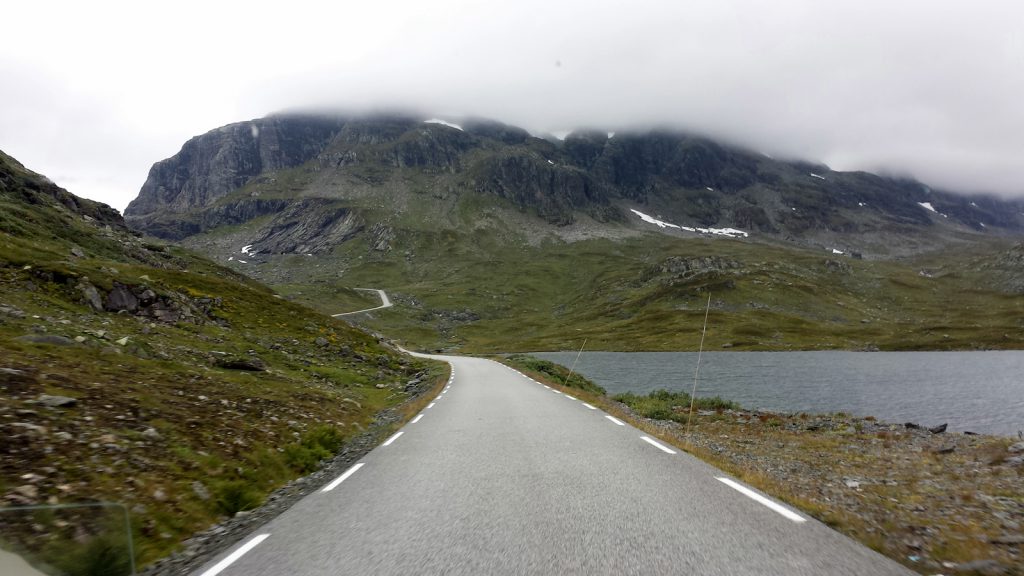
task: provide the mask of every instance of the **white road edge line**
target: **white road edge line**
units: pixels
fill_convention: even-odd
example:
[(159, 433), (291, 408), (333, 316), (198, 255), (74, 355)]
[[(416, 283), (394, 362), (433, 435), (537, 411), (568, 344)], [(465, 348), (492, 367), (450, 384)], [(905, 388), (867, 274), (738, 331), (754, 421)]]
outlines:
[(417, 415), (411, 422), (413, 424), (419, 421), (423, 416), (422, 412), (421, 414)]
[(568, 394), (565, 394), (565, 397), (570, 399), (573, 400), (577, 400), (576, 398)]
[(358, 463), (350, 468), (340, 476), (322, 489), (321, 492), (328, 492), (332, 490), (362, 467), (364, 466), (364, 463)]
[(605, 415), (605, 417), (614, 423), (620, 426), (625, 426), (625, 423), (618, 419), (610, 415)]
[(437, 402), (431, 402), (424, 410), (432, 408), (436, 403)]
[(675, 454), (677, 452), (663, 445), (651, 438), (646, 436), (641, 436), (642, 440), (669, 454)]
[(795, 522), (804, 522), (807, 520), (785, 507), (765, 497), (742, 485), (728, 478), (720, 477), (716, 477), (716, 479), (736, 490), (748, 497), (766, 506), (787, 518)]
[(271, 535), (268, 532), (254, 537), (227, 557), (200, 575), (203, 576), (214, 576), (218, 574), (268, 537)]
[(593, 406), (588, 403), (584, 402), (583, 401), (583, 405), (589, 409), (594, 410), (596, 410), (596, 407)]
[(563, 393), (557, 390), (551, 390), (555, 393), (557, 394), (561, 394)]
[(394, 442), (396, 440), (403, 434), (404, 434), (404, 431), (399, 431), (382, 444), (382, 446), (388, 446)]
[(545, 385), (544, 386), (545, 388), (550, 390), (551, 388), (549, 386)]

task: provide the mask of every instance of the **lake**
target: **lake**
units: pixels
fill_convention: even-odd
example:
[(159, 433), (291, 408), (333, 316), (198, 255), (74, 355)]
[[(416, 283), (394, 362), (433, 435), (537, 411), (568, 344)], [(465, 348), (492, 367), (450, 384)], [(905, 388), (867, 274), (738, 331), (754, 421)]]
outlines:
[[(1024, 351), (949, 352), (824, 352), (709, 352), (702, 354), (697, 396), (720, 396), (748, 408), (782, 412), (844, 412), (895, 423), (914, 422), (930, 427), (947, 422), (952, 430), (1016, 436), (1024, 427)], [(575, 370), (605, 388), (610, 395), (622, 392), (646, 393), (659, 388), (691, 392), (698, 353), (656, 352), (625, 353), (609, 352), (583, 352)], [(545, 352), (532, 355), (569, 367), (576, 357), (576, 352)]]

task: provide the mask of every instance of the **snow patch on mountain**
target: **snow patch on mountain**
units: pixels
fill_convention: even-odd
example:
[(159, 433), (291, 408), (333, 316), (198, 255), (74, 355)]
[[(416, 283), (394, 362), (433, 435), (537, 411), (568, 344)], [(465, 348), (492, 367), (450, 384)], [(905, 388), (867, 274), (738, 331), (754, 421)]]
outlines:
[(424, 120), (424, 123), (435, 124), (443, 125), (449, 127), (462, 131), (464, 130), (460, 125), (436, 118), (431, 118), (433, 119)]
[(724, 236), (733, 238), (740, 237), (746, 238), (750, 235), (744, 231), (732, 228), (697, 228), (682, 226), (659, 220), (651, 216), (634, 209), (629, 209), (644, 221), (656, 225), (661, 228), (673, 228), (685, 231), (706, 234)]

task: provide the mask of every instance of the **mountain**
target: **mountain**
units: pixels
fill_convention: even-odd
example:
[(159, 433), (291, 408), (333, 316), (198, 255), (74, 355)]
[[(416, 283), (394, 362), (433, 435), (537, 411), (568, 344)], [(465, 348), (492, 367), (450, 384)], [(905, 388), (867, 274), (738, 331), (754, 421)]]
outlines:
[[(913, 236), (1024, 232), (1024, 203), (938, 191), (913, 180), (887, 178), (861, 172), (835, 172), (823, 166), (800, 162), (785, 162), (703, 138), (672, 131), (618, 132), (578, 131), (561, 140), (537, 138), (521, 129), (490, 121), (470, 120), (461, 125), (398, 116), (350, 117), (277, 116), (226, 126), (189, 140), (176, 156), (155, 164), (137, 199), (124, 212), (133, 228), (175, 241), (222, 225), (239, 224), (261, 216), (277, 215), (296, 202), (322, 201), (310, 207), (295, 207), (275, 222), (277, 240), (299, 224), (293, 213), (325, 213), (324, 219), (297, 236), (308, 240), (324, 232), (336, 235), (328, 245), (346, 240), (359, 225), (360, 216), (323, 199), (346, 199), (373, 188), (379, 196), (393, 198), (408, 193), (499, 199), (554, 226), (570, 226), (582, 220), (641, 227), (631, 208), (658, 215), (659, 219), (689, 227), (739, 229), (761, 237), (784, 239), (805, 245), (841, 243), (882, 255), (900, 251), (893, 239), (906, 240), (909, 250), (917, 246)], [(302, 242), (278, 242), (266, 249), (279, 253), (300, 250)]]
[[(0, 435), (0, 500), (6, 505), (111, 501), (127, 505), (137, 536), (138, 561), (145, 564), (180, 546), (182, 540), (237, 512), (258, 506), (271, 492), (320, 467), (321, 460), (365, 441), (363, 434), (386, 434), (397, 416), (392, 410), (435, 384), (441, 373), (437, 366), (409, 358), (342, 322), (288, 301), (252, 279), (182, 249), (139, 237), (111, 207), (74, 196), (0, 151)], [(69, 573), (117, 573), (88, 563), (106, 558), (126, 562), (123, 533), (112, 532), (107, 517), (76, 509), (39, 515), (9, 513), (0, 518), (0, 540)], [(365, 306), (364, 296), (340, 290), (332, 304), (342, 309)], [(120, 508), (114, 526), (124, 526)]]
[[(1014, 259), (1024, 227), (1024, 205), (1018, 202), (938, 191), (911, 180), (833, 171), (822, 165), (784, 161), (675, 131), (575, 132), (563, 139), (534, 137), (522, 129), (487, 120), (450, 121), (402, 116), (326, 117), (294, 115), (235, 124), (189, 140), (178, 155), (157, 164), (124, 217), (131, 227), (191, 248), (273, 286), (286, 297), (320, 309), (344, 286), (387, 289), (397, 307), (353, 320), (421, 347), (486, 351), (572, 348), (579, 338), (606, 349), (687, 349), (697, 344), (694, 332), (680, 328), (696, 322), (712, 292), (713, 345), (745, 349), (903, 349), (1020, 347), (1021, 312), (1013, 305), (1024, 281)], [(282, 144), (260, 140), (268, 130), (296, 135), (284, 155)], [(951, 308), (967, 292), (972, 302)]]

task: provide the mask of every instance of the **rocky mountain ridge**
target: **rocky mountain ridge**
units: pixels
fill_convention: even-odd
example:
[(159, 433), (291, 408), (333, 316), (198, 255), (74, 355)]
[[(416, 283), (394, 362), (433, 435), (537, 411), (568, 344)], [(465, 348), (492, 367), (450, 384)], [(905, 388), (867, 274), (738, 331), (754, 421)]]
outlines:
[[(280, 214), (287, 206), (310, 197), (327, 199), (306, 211), (335, 210), (356, 195), (375, 195), (386, 204), (406, 192), (505, 202), (551, 226), (567, 226), (584, 219), (615, 226), (644, 227), (627, 209), (631, 206), (684, 226), (739, 228), (765, 237), (796, 241), (842, 238), (874, 233), (903, 237), (925, 234), (1019, 234), (1024, 231), (1024, 203), (934, 190), (914, 180), (888, 178), (862, 172), (834, 172), (823, 166), (799, 162), (785, 162), (700, 137), (667, 130), (609, 133), (590, 130), (573, 132), (563, 140), (534, 137), (522, 129), (487, 120), (469, 120), (460, 125), (405, 116), (346, 117), (282, 115), (229, 125), (189, 140), (177, 155), (155, 164), (138, 197), (124, 213), (131, 227), (156, 236), (177, 240), (214, 228)], [(281, 232), (280, 218), (273, 225)]]

